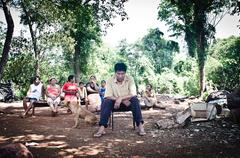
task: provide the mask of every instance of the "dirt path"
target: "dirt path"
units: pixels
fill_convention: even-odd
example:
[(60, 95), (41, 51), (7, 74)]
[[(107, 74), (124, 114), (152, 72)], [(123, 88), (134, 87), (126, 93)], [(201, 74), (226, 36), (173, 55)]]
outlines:
[[(239, 157), (240, 153), (238, 149), (240, 146), (240, 127), (227, 120), (223, 120), (198, 123), (192, 123), (186, 127), (179, 127), (175, 125), (158, 129), (154, 123), (159, 120), (168, 121), (172, 122), (172, 116), (178, 109), (180, 105), (169, 106), (166, 110), (143, 110), (143, 114), (147, 135), (143, 137), (137, 135), (133, 129), (131, 113), (117, 113), (114, 120), (115, 124), (114, 131), (109, 128), (106, 135), (101, 138), (93, 138), (93, 133), (97, 131), (98, 126), (91, 126), (86, 124), (80, 120), (80, 129), (72, 129), (73, 123), (73, 115), (67, 114), (64, 108), (60, 109), (60, 114), (56, 117), (51, 118), (49, 108), (36, 108), (36, 117), (30, 117), (23, 119), (18, 116), (22, 112), (21, 103), (11, 105), (13, 108), (8, 108), (8, 114), (0, 114), (0, 146), (6, 144), (16, 142), (20, 142), (26, 145), (33, 154), (35, 158), (69, 157), (157, 157), (231, 157)], [(0, 107), (5, 107), (10, 105), (1, 103)]]

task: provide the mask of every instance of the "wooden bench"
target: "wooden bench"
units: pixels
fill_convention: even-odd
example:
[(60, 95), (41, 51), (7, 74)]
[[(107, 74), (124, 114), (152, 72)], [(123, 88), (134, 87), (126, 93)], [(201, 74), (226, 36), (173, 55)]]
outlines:
[(34, 108), (35, 107), (48, 107), (49, 106), (46, 100), (40, 100), (33, 103)]

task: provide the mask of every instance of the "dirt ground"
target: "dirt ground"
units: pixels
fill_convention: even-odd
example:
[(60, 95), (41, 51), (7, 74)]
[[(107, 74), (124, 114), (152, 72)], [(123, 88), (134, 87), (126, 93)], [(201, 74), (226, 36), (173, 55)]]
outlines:
[[(238, 125), (234, 124), (228, 119), (221, 119), (217, 121), (191, 123), (183, 127), (177, 125), (173, 123), (173, 116), (184, 107), (178, 104), (171, 105), (169, 104), (165, 110), (158, 109), (150, 110), (142, 110), (143, 116), (145, 122), (146, 136), (138, 136), (133, 129), (131, 113), (127, 112), (123, 113), (116, 113), (114, 116), (114, 130), (107, 128), (107, 134), (100, 138), (94, 138), (93, 133), (97, 131), (98, 126), (92, 126), (87, 124), (81, 119), (79, 129), (73, 129), (73, 114), (67, 114), (66, 108), (61, 108), (58, 117), (52, 117), (48, 107), (36, 108), (36, 116), (23, 119), (18, 116), (23, 110), (21, 106), (21, 102), (10, 104), (0, 103), (0, 107), (5, 109), (6, 113), (0, 113), (0, 146), (11, 143), (20, 142), (27, 146), (33, 154), (35, 158), (78, 157), (132, 157), (136, 158), (141, 157), (222, 157), (239, 157), (240, 153), (240, 129)], [(160, 120), (163, 122), (164, 126), (157, 126), (155, 123)]]

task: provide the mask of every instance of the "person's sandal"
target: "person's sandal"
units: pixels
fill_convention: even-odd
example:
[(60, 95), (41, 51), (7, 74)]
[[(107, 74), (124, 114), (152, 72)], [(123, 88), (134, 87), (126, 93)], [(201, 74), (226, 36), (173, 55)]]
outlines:
[(138, 135), (142, 136), (146, 135), (146, 132), (143, 130), (144, 131), (140, 130), (142, 131), (138, 131)]
[(68, 114), (72, 114), (72, 113), (71, 109), (68, 109), (67, 112)]
[(26, 115), (25, 115), (21, 113), (19, 116), (21, 117), (19, 118), (24, 118), (22, 119), (26, 118)]
[(106, 132), (104, 131), (102, 132), (98, 132), (93, 135), (94, 137), (99, 138), (106, 134)]

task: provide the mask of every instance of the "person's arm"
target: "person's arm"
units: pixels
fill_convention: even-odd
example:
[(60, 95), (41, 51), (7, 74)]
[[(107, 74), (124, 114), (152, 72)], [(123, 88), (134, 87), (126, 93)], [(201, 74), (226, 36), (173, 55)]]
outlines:
[(115, 101), (117, 100), (117, 98), (112, 96), (108, 96), (104, 98), (109, 99)]
[(143, 98), (147, 100), (148, 101), (150, 101), (149, 92), (146, 90), (144, 93)]
[(87, 86), (87, 91), (93, 93), (97, 93), (99, 92), (95, 90), (94, 91), (91, 87), (89, 83)]
[(135, 83), (133, 79), (134, 78), (130, 78), (129, 87), (129, 95), (124, 96), (120, 97), (116, 100), (115, 105), (117, 107), (119, 107), (121, 103), (126, 104), (124, 105), (128, 106), (132, 103), (130, 103), (130, 99), (135, 96), (137, 96), (136, 88)]
[(114, 100), (114, 101), (118, 98), (114, 97), (113, 93), (113, 89), (111, 83), (113, 82), (109, 79), (106, 83), (106, 89), (104, 98), (107, 99)]
[(80, 89), (78, 88), (77, 87), (76, 92), (75, 94), (78, 99), (82, 99), (80, 97)]
[(157, 98), (156, 99), (156, 94), (154, 90), (152, 93), (154, 99), (156, 100)]
[(97, 83), (95, 81), (94, 83), (95, 91), (98, 92), (99, 92), (99, 88), (100, 89)]
[(84, 87), (83, 91), (85, 100), (87, 100), (87, 91), (85, 87)]
[(58, 85), (57, 84), (58, 94), (56, 97), (56, 98), (60, 97), (61, 93), (61, 87)]
[(51, 96), (48, 91), (49, 85), (47, 85), (46, 90), (46, 95), (47, 97), (51, 97)]
[(129, 100), (133, 97), (137, 95), (133, 95), (132, 94), (128, 95), (122, 97), (118, 97), (121, 98), (122, 101)]
[(74, 91), (72, 90), (68, 90), (67, 85), (65, 83), (62, 89), (62, 92), (73, 95), (77, 94), (76, 93), (75, 89)]
[(146, 98), (149, 96), (147, 96), (147, 92), (145, 90), (143, 93), (143, 96), (141, 97)]

